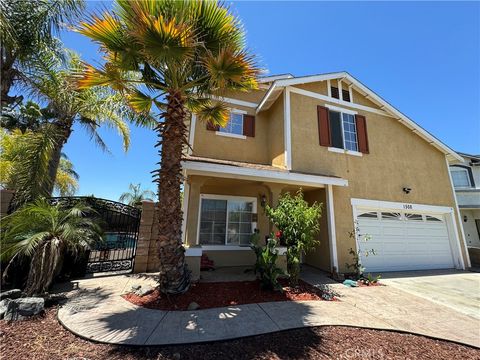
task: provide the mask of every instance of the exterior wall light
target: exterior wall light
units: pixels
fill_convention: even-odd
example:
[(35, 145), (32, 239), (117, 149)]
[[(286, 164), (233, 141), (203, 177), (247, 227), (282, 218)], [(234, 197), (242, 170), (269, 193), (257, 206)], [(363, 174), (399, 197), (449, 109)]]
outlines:
[(408, 194), (413, 190), (409, 187), (404, 187), (403, 190), (404, 193)]
[(261, 206), (264, 208), (266, 205), (266, 195), (264, 194), (262, 195), (261, 196)]
[(464, 214), (463, 221), (465, 222), (469, 221), (468, 220), (467, 216), (465, 215)]

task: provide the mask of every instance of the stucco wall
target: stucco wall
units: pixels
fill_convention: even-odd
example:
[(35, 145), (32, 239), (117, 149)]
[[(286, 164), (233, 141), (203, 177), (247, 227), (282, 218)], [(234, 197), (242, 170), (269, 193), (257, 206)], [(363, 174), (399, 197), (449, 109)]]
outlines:
[(320, 231), (316, 239), (320, 241), (313, 252), (308, 252), (305, 257), (306, 263), (315, 267), (326, 271), (330, 271), (330, 249), (328, 233), (328, 222), (326, 204), (326, 193), (325, 189), (317, 189), (319, 190), (308, 191), (304, 193), (304, 197), (311, 205), (315, 202), (322, 204), (322, 215), (320, 219)]
[[(333, 187), (336, 230), (340, 272), (344, 269), (344, 264), (349, 260), (348, 249), (354, 246), (354, 242), (348, 238), (348, 232), (353, 229), (353, 217), (350, 199), (357, 198), (455, 207), (454, 197), (450, 184), (448, 170), (444, 155), (400, 123), (392, 118), (364, 111), (357, 112), (366, 117), (370, 152), (360, 157), (328, 151), (327, 147), (320, 146), (318, 140), (317, 105), (324, 105), (323, 101), (291, 93), (292, 170), (339, 176), (349, 181), (349, 187)], [(408, 195), (402, 191), (403, 187), (409, 187), (414, 190)], [(461, 224), (457, 221), (457, 227)]]
[(284, 99), (281, 95), (274, 103), (269, 110), (260, 114), (264, 117), (268, 124), (268, 128), (267, 139), (269, 163), (274, 166), (281, 167), (285, 167), (285, 158), (284, 154), (285, 149), (284, 140)]

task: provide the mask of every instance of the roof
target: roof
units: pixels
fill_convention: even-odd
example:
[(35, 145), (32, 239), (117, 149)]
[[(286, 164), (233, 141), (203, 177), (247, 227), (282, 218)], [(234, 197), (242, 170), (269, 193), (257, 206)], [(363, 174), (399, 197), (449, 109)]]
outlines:
[[(352, 84), (355, 89), (371, 101), (379, 106), (381, 110), (398, 121), (445, 154), (448, 160), (463, 161), (461, 156), (449, 147), (397, 109), (388, 102), (359, 81), (347, 72), (337, 72), (298, 77), (286, 78), (279, 78), (273, 81), (273, 82), (256, 109), (257, 113), (269, 108), (283, 91), (285, 87), (308, 83), (337, 79), (341, 79)], [(349, 106), (348, 101), (344, 105)], [(340, 99), (338, 102), (343, 103)]]
[(186, 170), (187, 174), (196, 175), (217, 175), (221, 177), (240, 179), (247, 179), (261, 181), (308, 186), (329, 185), (348, 186), (348, 181), (337, 176), (293, 171), (266, 164), (251, 163), (202, 157), (187, 155), (182, 160), (182, 167)]
[(478, 161), (480, 161), (480, 155), (466, 154), (468, 153), (456, 152), (460, 155), (466, 158), (472, 159)]

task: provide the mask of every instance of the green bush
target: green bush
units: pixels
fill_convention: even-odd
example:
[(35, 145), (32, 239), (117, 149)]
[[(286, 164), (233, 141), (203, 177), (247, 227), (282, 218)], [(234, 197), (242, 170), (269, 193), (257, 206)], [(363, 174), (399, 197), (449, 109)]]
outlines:
[(279, 291), (284, 291), (281, 285), (278, 281), (278, 277), (284, 274), (283, 270), (277, 267), (276, 263), (278, 255), (278, 250), (276, 249), (277, 241), (273, 238), (268, 240), (265, 247), (259, 246), (259, 234), (257, 233), (252, 236), (252, 241), (250, 245), (256, 256), (256, 262), (254, 267), (254, 271), (258, 276), (261, 282), (262, 289), (274, 290)]
[(290, 285), (297, 286), (300, 273), (300, 264), (302, 252), (307, 252), (312, 250), (318, 242), (315, 237), (320, 229), (319, 222), (322, 204), (314, 203), (310, 205), (304, 200), (302, 191), (300, 190), (293, 196), (288, 193), (281, 196), (276, 207), (265, 206), (265, 211), (271, 222), (278, 228), (279, 232), (278, 237), (282, 239), (287, 247), (287, 270), (290, 277)]

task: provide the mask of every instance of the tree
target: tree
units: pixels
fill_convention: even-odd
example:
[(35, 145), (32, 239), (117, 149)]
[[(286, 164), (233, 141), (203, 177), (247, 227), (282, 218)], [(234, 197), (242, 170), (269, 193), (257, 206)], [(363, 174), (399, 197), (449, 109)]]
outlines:
[(48, 175), (50, 179), (49, 193), (52, 193), (61, 157), (63, 147), (71, 136), (74, 123), (78, 123), (87, 131), (98, 146), (103, 150), (108, 151), (107, 146), (96, 130), (101, 126), (116, 129), (122, 138), (125, 151), (129, 149), (130, 139), (130, 132), (126, 120), (141, 126), (153, 127), (153, 120), (148, 113), (138, 114), (132, 111), (121, 94), (103, 87), (96, 86), (86, 89), (78, 89), (72, 81), (72, 76), (82, 70), (82, 64), (78, 55), (71, 51), (67, 51), (66, 64), (53, 53), (45, 53), (31, 61), (35, 64), (35, 73), (29, 77), (29, 85), (33, 94), (49, 103), (45, 111), (57, 136), (49, 163)]
[(5, 271), (8, 275), (8, 268), (16, 261), (26, 257), (31, 260), (26, 289), (27, 295), (40, 294), (46, 292), (61, 269), (63, 255), (66, 250), (77, 253), (102, 240), (101, 230), (97, 223), (85, 215), (94, 213), (92, 209), (79, 203), (70, 209), (63, 208), (59, 205), (50, 205), (45, 199), (38, 199), (2, 219), (1, 242), (1, 260), (10, 262)]
[(290, 193), (286, 193), (280, 197), (277, 207), (271, 207), (267, 204), (265, 207), (266, 214), (279, 231), (278, 237), (286, 242), (287, 250), (287, 270), (289, 274), (291, 285), (297, 286), (300, 272), (300, 262), (302, 252), (307, 252), (313, 249), (318, 242), (314, 237), (320, 231), (319, 221), (321, 214), (321, 204), (314, 203), (310, 205), (304, 200), (302, 191), (300, 189), (294, 197)]
[(129, 186), (129, 192), (125, 192), (120, 195), (119, 201), (127, 204), (131, 206), (137, 206), (143, 200), (151, 200), (155, 197), (155, 193), (150, 190), (141, 190), (141, 184), (139, 183), (135, 185), (131, 183)]
[(61, 196), (71, 196), (75, 194), (78, 190), (78, 185), (79, 175), (74, 169), (73, 164), (63, 152), (61, 157), (59, 167), (58, 167), (54, 185), (54, 191), (58, 193)]
[(159, 220), (158, 252), (160, 259), (160, 273), (159, 280), (160, 290), (165, 293), (181, 293), (188, 290), (190, 282), (189, 272), (186, 268), (181, 232), (182, 215), (180, 190), (183, 179), (181, 166), (182, 150), (188, 144), (186, 122), (188, 111), (196, 112), (200, 120), (209, 121), (213, 125), (224, 126), (228, 120), (228, 108), (220, 101), (213, 101), (212, 97), (219, 98), (228, 90), (248, 90), (257, 87), (256, 79), (258, 71), (253, 58), (245, 49), (244, 33), (240, 21), (222, 4), (213, 1), (133, 0), (117, 0), (113, 10), (100, 16), (94, 15), (88, 20), (81, 23), (79, 31), (98, 43), (105, 55), (105, 65), (96, 68), (88, 64), (78, 82), (79, 89), (103, 84), (122, 91), (129, 100), (130, 106), (140, 112), (148, 112), (155, 106), (160, 112), (156, 128), (159, 138), (160, 169), (156, 171), (160, 205), (158, 214)]
[(53, 36), (65, 25), (72, 24), (84, 8), (84, 2), (80, 0), (39, 0), (33, 1), (23, 0), (15, 1), (0, 1), (1, 68), (0, 78), (1, 82), (1, 107), (21, 102), (23, 96), (11, 96), (8, 94), (17, 81), (24, 82), (29, 78), (25, 70), (31, 71), (31, 58), (45, 51), (57, 51), (61, 47), (58, 40)]

